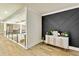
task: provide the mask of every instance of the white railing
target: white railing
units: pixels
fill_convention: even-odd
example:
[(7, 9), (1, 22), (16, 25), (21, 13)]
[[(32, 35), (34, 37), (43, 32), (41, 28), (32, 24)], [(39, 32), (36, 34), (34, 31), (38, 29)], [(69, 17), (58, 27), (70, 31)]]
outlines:
[(11, 40), (14, 41), (19, 44), (25, 48), (26, 48), (26, 33), (20, 33), (22, 34), (18, 33), (15, 34), (11, 33), (6, 33), (6, 37)]

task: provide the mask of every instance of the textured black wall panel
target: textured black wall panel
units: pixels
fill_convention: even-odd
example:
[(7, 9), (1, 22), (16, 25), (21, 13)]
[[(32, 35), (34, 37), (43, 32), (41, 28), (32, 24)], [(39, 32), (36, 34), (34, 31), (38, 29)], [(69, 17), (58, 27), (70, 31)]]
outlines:
[(72, 46), (79, 47), (79, 8), (75, 8), (77, 9), (74, 9), (62, 12), (49, 15), (45, 16), (42, 17), (42, 37), (44, 37), (46, 33), (47, 32), (48, 32), (51, 27), (54, 29), (61, 31), (64, 31), (62, 32), (66, 31), (70, 33), (69, 45), (70, 44)]

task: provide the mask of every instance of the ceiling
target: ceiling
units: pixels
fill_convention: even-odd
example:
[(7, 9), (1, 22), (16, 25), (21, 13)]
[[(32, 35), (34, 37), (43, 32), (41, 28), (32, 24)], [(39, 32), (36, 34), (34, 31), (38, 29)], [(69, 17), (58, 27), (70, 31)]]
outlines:
[(4, 3), (6, 4), (0, 4), (0, 20), (4, 20), (5, 19), (11, 15), (19, 9), (23, 7), (25, 5), (21, 4), (8, 4)]
[(13, 23), (14, 24), (18, 23), (16, 24), (26, 24), (26, 13), (25, 8), (23, 8), (18, 10), (10, 16), (4, 20), (2, 21), (4, 22), (12, 24)]
[[(20, 3), (16, 4), (18, 3), (15, 4), (11, 3), (7, 4), (9, 3), (4, 3), (2, 4), (1, 2), (0, 7), (0, 20), (6, 20), (8, 18), (14, 16), (12, 15), (16, 15), (13, 13), (15, 13), (20, 9), (21, 9), (26, 6), (27, 7), (32, 9), (36, 11), (40, 14), (42, 15), (47, 13), (52, 12), (63, 9), (71, 7), (78, 6), (79, 4), (79, 3), (69, 3), (71, 4), (67, 3), (27, 3), (25, 4), (23, 3), (24, 4)], [(24, 17), (24, 16), (23, 15), (23, 17)], [(19, 18), (18, 17), (18, 19), (19, 19)], [(24, 19), (23, 18), (23, 20), (24, 20)]]
[(29, 6), (28, 7), (33, 9), (42, 14), (44, 14), (56, 11), (61, 10), (67, 8), (74, 7), (75, 6), (79, 6), (79, 3), (39, 3), (35, 4), (31, 3), (29, 4), (25, 4)]

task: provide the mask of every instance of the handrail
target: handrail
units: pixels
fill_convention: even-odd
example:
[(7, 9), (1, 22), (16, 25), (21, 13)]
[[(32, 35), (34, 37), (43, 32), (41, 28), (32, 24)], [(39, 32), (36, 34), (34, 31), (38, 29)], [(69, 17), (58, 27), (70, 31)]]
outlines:
[(17, 40), (16, 40), (18, 44), (18, 34), (16, 34), (17, 36)]

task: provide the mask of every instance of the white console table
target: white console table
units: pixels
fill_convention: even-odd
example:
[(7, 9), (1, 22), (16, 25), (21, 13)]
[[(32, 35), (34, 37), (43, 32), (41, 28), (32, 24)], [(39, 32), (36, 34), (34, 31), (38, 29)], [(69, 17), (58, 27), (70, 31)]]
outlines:
[(59, 36), (47, 35), (45, 35), (45, 43), (55, 46), (63, 48), (68, 49), (69, 43), (69, 37)]

